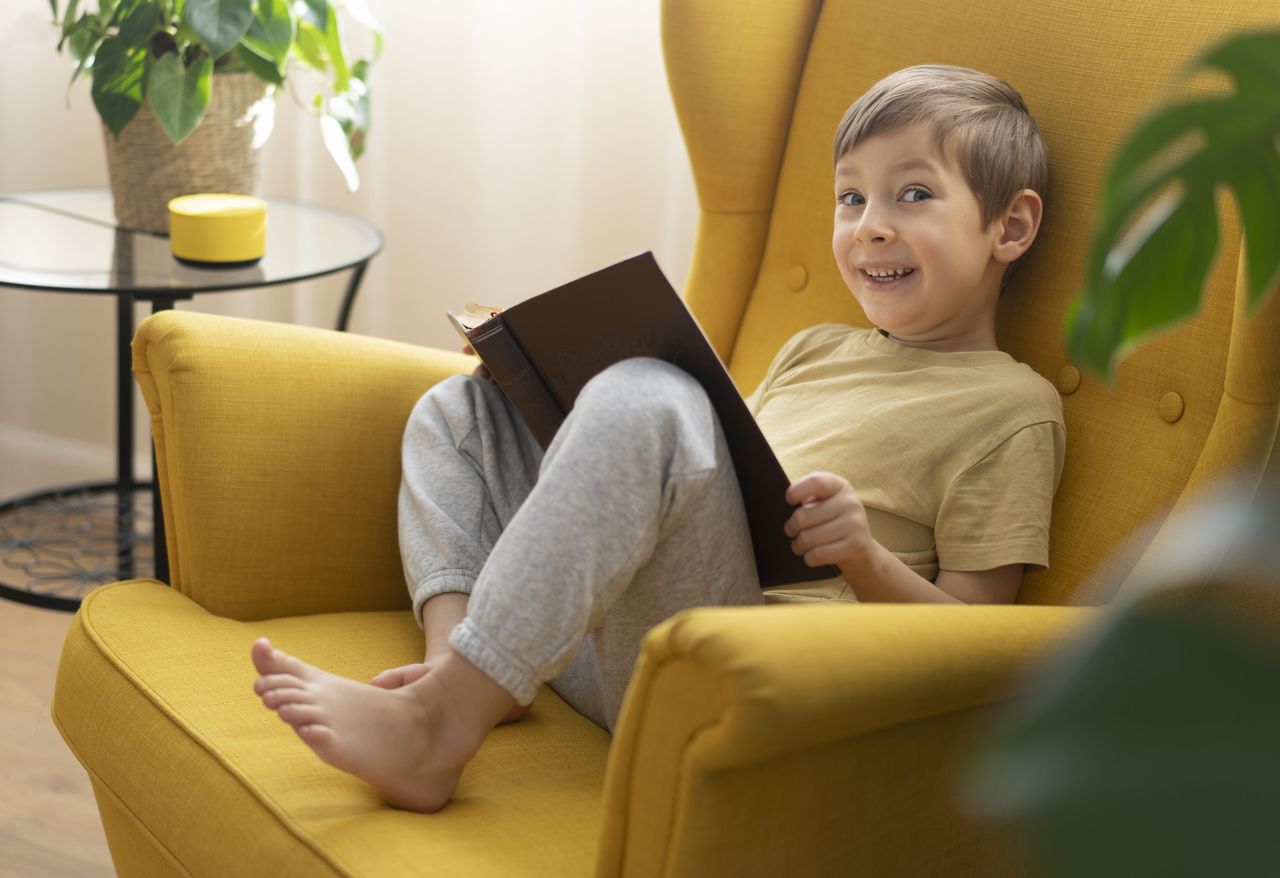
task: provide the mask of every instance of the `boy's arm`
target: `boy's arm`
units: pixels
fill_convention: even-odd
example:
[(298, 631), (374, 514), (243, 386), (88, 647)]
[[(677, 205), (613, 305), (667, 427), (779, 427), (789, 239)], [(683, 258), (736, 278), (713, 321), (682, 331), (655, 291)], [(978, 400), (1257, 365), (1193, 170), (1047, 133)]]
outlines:
[(792, 550), (803, 556), (809, 566), (836, 565), (861, 602), (1010, 603), (1015, 602), (1023, 571), (1023, 564), (1013, 564), (978, 572), (941, 571), (935, 584), (922, 577), (871, 537), (864, 507), (847, 480), (830, 473), (816, 472), (797, 480), (788, 490), (787, 501), (799, 507), (785, 526), (786, 533), (793, 539)]
[(984, 571), (940, 571), (935, 582), (930, 582), (922, 577), (882, 546), (875, 543), (876, 559), (867, 569), (843, 574), (861, 602), (917, 602), (991, 604), (1010, 604), (1015, 602), (1024, 571), (1024, 564), (1011, 564)]

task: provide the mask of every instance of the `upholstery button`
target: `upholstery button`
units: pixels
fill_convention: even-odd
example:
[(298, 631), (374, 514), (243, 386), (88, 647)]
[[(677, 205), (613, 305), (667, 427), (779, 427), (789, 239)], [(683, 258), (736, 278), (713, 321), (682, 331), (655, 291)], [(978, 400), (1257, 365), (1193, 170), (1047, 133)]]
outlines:
[(1062, 394), (1067, 395), (1074, 393), (1079, 387), (1081, 382), (1081, 374), (1078, 368), (1072, 365), (1065, 365), (1060, 370), (1057, 376), (1056, 385), (1058, 389)]
[(1183, 416), (1185, 409), (1185, 403), (1183, 398), (1179, 393), (1171, 391), (1163, 395), (1159, 401), (1158, 410), (1161, 417), (1165, 422), (1172, 424), (1178, 421)]
[(800, 291), (807, 285), (808, 277), (808, 271), (804, 265), (797, 264), (792, 266), (788, 272), (787, 279), (787, 284), (792, 291)]

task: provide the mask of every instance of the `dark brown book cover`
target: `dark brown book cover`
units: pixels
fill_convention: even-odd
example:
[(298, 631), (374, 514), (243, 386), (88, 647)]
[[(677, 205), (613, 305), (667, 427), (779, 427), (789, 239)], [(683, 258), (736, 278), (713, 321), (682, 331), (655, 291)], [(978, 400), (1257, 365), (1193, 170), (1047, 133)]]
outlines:
[(521, 414), (539, 442), (546, 448), (585, 384), (600, 371), (624, 359), (641, 356), (662, 359), (686, 371), (703, 385), (720, 419), (745, 503), (761, 587), (828, 578), (840, 575), (834, 567), (810, 568), (793, 552), (782, 528), (794, 509), (784, 500), (789, 481), (726, 369), (689, 310), (663, 274), (652, 254), (646, 252), (499, 311), (474, 306), (449, 316)]

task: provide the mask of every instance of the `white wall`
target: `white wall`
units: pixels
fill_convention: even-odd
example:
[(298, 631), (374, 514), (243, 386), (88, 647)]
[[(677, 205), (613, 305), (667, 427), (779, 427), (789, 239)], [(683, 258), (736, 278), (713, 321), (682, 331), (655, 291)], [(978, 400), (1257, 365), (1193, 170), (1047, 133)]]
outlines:
[[(456, 346), (442, 312), (471, 298), (503, 306), (641, 250), (652, 249), (678, 288), (688, 271), (696, 220), (696, 202), (662, 67), (656, 0), (548, 0), (537, 4), (518, 0), (368, 0), (383, 26), (387, 48), (372, 77), (373, 124), (359, 193), (349, 194), (321, 146), (317, 124), (282, 96), (267, 154), (266, 192), (332, 205), (365, 216), (384, 230), (387, 245), (368, 270), (352, 319), (352, 331), (422, 344)], [(49, 484), (113, 475), (114, 397), (114, 301), (104, 297), (54, 295), (0, 288), (0, 496)], [(85, 79), (67, 93), (71, 62), (58, 54), (45, 0), (21, 0), (0, 7), (0, 193), (107, 183), (100, 129)], [(331, 278), (290, 288), (202, 296), (182, 308), (325, 326), (333, 323), (346, 278)], [(137, 430), (146, 435), (140, 397)]]

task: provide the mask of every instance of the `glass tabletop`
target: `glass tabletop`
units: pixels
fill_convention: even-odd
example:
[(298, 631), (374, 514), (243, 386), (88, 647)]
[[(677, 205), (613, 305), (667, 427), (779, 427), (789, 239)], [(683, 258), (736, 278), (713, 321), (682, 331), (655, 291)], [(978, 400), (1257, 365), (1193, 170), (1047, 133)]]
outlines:
[(186, 298), (194, 294), (288, 283), (325, 275), (364, 263), (378, 253), (384, 243), (380, 231), (368, 221), (336, 209), (278, 198), (267, 198), (266, 255), (254, 266), (224, 269), (195, 267), (178, 262), (171, 254), (167, 236), (115, 228), (111, 192), (103, 187), (42, 191), (0, 196), (0, 286), (78, 293), (131, 293), (137, 298)]

